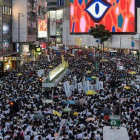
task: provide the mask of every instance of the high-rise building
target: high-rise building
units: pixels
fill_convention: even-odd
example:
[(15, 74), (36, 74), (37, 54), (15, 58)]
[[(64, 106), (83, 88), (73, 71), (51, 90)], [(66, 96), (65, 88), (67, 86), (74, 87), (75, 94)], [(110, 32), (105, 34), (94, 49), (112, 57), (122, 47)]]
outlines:
[(3, 26), (2, 30), (3, 28), (2, 37), (2, 41), (3, 53), (7, 52), (8, 50), (8, 52), (13, 51), (12, 44), (12, 1), (10, 0), (5, 0), (4, 2), (3, 9), (2, 15), (3, 13), (2, 22)]
[(17, 53), (13, 51), (12, 36), (12, 1), (10, 0), (1, 0), (0, 5), (1, 5), (0, 8), (0, 27), (1, 25), (0, 30), (0, 59), (1, 57), (0, 62), (0, 72), (4, 72), (9, 69), (17, 67), (16, 66), (16, 55)]
[[(107, 29), (111, 32), (112, 32), (112, 36), (104, 43), (105, 49), (107, 51), (111, 49), (116, 49), (121, 52), (130, 52), (130, 50), (140, 50), (140, 35), (139, 37), (140, 30), (140, 26), (139, 21), (140, 23), (140, 18), (139, 13), (140, 15), (140, 9), (138, 6), (139, 0), (135, 5), (135, 1), (128, 0), (133, 3), (124, 6), (128, 7), (125, 9), (132, 9), (128, 13), (126, 18), (125, 12), (124, 10), (121, 14), (120, 10), (123, 4), (121, 3), (123, 0), (117, 2), (121, 5), (118, 13), (115, 14), (116, 17), (114, 22), (113, 18), (111, 13), (110, 15), (110, 10), (114, 11), (119, 7), (115, 8), (113, 5), (109, 11), (103, 16), (103, 20), (102, 18), (100, 23), (93, 20), (94, 15), (94, 11), (93, 13), (91, 12), (93, 14), (91, 18), (88, 13), (85, 9), (87, 5), (87, 4), (84, 3), (87, 1), (78, 1), (72, 0), (74, 1), (69, 0), (69, 7), (66, 6), (64, 12), (65, 17), (63, 21), (63, 44), (72, 46), (87, 47), (93, 47), (97, 48), (98, 44), (97, 39), (90, 35), (90, 27), (95, 25), (94, 24), (96, 23), (101, 24), (101, 23), (105, 25)], [(111, 5), (114, 1), (110, 1)], [(134, 41), (134, 46), (132, 46), (132, 45)], [(107, 18), (110, 17), (110, 20)], [(81, 7), (81, 11), (79, 11), (80, 9)], [(133, 18), (129, 18), (129, 16), (131, 17)], [(112, 23), (112, 25), (109, 24)], [(81, 14), (78, 13), (83, 13)], [(91, 24), (94, 23), (93, 25)]]
[(47, 9), (48, 11), (53, 10), (57, 10), (57, 4), (58, 0), (47, 0)]
[(37, 5), (37, 26), (38, 28), (37, 41), (38, 39), (37, 44), (40, 46), (37, 46), (41, 48), (39, 49), (45, 50), (46, 48), (47, 38), (48, 34), (47, 27), (47, 1), (45, 0), (38, 0)]
[(2, 10), (3, 6), (3, 3), (0, 3), (0, 54), (2, 54), (2, 28), (3, 30), (2, 23), (2, 12), (3, 8)]
[(33, 43), (36, 42), (37, 34), (37, 0), (12, 0), (12, 33), (13, 37), (12, 40), (15, 45), (16, 51), (18, 52), (22, 52), (21, 58), (24, 60), (26, 60), (27, 56), (29, 56), (30, 48), (32, 45), (37, 45)]

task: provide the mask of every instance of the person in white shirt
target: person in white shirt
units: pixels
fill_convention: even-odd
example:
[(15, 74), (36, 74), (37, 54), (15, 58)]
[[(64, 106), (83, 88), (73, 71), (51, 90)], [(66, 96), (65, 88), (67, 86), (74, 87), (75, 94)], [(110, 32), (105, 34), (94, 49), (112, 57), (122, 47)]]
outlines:
[(30, 134), (29, 136), (30, 132), (28, 130), (27, 135), (24, 136), (24, 140), (30, 140)]
[(101, 140), (100, 133), (98, 130), (96, 136), (95, 134), (95, 139), (97, 140)]

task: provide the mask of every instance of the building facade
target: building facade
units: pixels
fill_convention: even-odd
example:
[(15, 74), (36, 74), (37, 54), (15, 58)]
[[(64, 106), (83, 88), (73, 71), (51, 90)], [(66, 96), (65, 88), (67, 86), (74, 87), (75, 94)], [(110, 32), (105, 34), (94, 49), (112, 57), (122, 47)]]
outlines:
[(24, 59), (26, 63), (27, 60), (27, 57), (31, 57), (29, 55), (30, 50), (31, 49), (29, 48), (36, 44), (33, 43), (36, 42), (37, 36), (37, 0), (12, 0), (12, 35), (13, 36), (12, 40), (15, 45), (16, 51), (19, 52), (20, 52), (20, 57), (23, 62)]
[(58, 0), (47, 0), (47, 10), (49, 11), (53, 10), (57, 10), (57, 4)]
[[(105, 46), (106, 50), (112, 49), (124, 50), (127, 52), (132, 49), (131, 44), (132, 40), (132, 36), (133, 37), (135, 44), (135, 48), (134, 46), (133, 50), (137, 50), (140, 49), (139, 37), (138, 33), (140, 33), (140, 16), (140, 8), (137, 8), (136, 18), (137, 26), (137, 35), (129, 33), (130, 34), (118, 34), (112, 35), (110, 39), (109, 40), (105, 42)], [(83, 46), (93, 46), (97, 47), (98, 45), (98, 44), (94, 38), (88, 34), (70, 34), (70, 14), (73, 14), (71, 13), (70, 12), (70, 7), (65, 7), (64, 11), (64, 15), (67, 17), (63, 20), (63, 44), (67, 45), (78, 46), (82, 47)]]
[(3, 49), (3, 53), (5, 52), (9, 52), (13, 51), (12, 42), (12, 1), (10, 0), (5, 0), (4, 2), (3, 9), (3, 13), (2, 11), (3, 16), (2, 21), (3, 27), (2, 42)]
[(4, 72), (9, 69), (14, 68), (16, 68), (16, 51), (15, 53), (13, 49), (12, 36), (12, 1), (10, 0), (2, 0), (0, 4), (1, 4), (0, 11), (1, 16), (0, 23), (1, 29), (0, 34), (1, 38), (0, 43), (1, 41), (0, 50), (1, 54), (0, 55), (1, 56), (0, 59), (0, 64), (1, 62), (0, 66), (0, 72)]

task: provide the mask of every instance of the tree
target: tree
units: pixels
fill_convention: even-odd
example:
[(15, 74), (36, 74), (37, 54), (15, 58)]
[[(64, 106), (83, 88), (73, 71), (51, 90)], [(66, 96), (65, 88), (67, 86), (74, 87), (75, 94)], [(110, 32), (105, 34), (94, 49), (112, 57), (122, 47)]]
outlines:
[(102, 44), (103, 44), (103, 51), (104, 49), (104, 42), (108, 40), (109, 37), (111, 37), (111, 34), (109, 30), (107, 30), (105, 26), (101, 24), (99, 25), (96, 24), (95, 27), (91, 27), (90, 34), (91, 35), (95, 38), (99, 39), (98, 40), (98, 50), (99, 48), (99, 43)]

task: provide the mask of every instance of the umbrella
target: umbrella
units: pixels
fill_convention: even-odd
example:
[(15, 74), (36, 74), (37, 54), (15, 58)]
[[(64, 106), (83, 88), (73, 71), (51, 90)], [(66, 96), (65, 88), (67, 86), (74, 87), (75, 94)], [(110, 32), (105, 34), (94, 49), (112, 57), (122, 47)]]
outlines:
[(84, 99), (79, 99), (78, 103), (80, 104), (78, 105), (82, 105), (85, 104), (86, 100)]
[(73, 100), (69, 100), (65, 103), (70, 104), (75, 104), (75, 101)]
[(49, 68), (53, 68), (52, 64), (51, 66), (50, 64)]
[(135, 79), (135, 82), (139, 82), (140, 80), (140, 79)]
[(110, 109), (106, 108), (100, 110), (97, 112), (107, 114), (111, 114), (112, 111)]
[(22, 74), (23, 73), (18, 73), (17, 76), (21, 76)]
[(86, 92), (86, 95), (93, 95), (97, 94), (97, 92), (93, 90), (90, 90)]
[(73, 111), (69, 108), (65, 108), (64, 107), (63, 112), (70, 112)]
[(119, 78), (123, 78), (124, 76), (124, 74), (119, 74), (118, 76)]
[(98, 77), (94, 76), (91, 76), (92, 79), (96, 79)]
[(78, 112), (74, 112), (73, 114), (74, 116), (78, 116)]
[(140, 102), (139, 102), (135, 104), (137, 106), (135, 107), (140, 107)]
[(95, 118), (89, 117), (91, 118), (88, 118), (84, 121), (88, 122), (91, 121), (95, 121)]
[(92, 65), (92, 63), (88, 63), (88, 65)]
[(125, 81), (127, 79), (122, 78), (117, 81)]
[(137, 73), (135, 71), (131, 71), (127, 73), (133, 75)]
[(99, 106), (103, 106), (103, 104), (99, 102), (97, 102), (98, 107)]
[(53, 98), (59, 98), (61, 96), (57, 95), (54, 95)]
[(129, 86), (124, 86), (124, 89), (128, 90), (131, 89)]
[(87, 76), (88, 74), (87, 73), (83, 73), (83, 76)]
[(36, 119), (44, 119), (44, 115), (42, 114), (37, 113), (35, 114), (34, 114), (33, 118)]
[(108, 62), (108, 60), (107, 59), (103, 59), (99, 62)]
[(87, 74), (91, 73), (91, 71), (86, 71)]
[(102, 76), (105, 74), (102, 72), (100, 72), (99, 75)]
[(92, 78), (88, 77), (87, 80), (92, 81)]
[(32, 82), (33, 80), (31, 78), (27, 81), (29, 82)]
[(110, 60), (114, 61), (117, 60), (117, 59), (118, 58), (114, 57)]
[(57, 111), (53, 110), (53, 114), (57, 116), (61, 117), (61, 113), (60, 113)]
[(43, 103), (53, 103), (55, 101), (51, 100), (42, 100)]
[(72, 54), (70, 55), (74, 57), (76, 55)]

